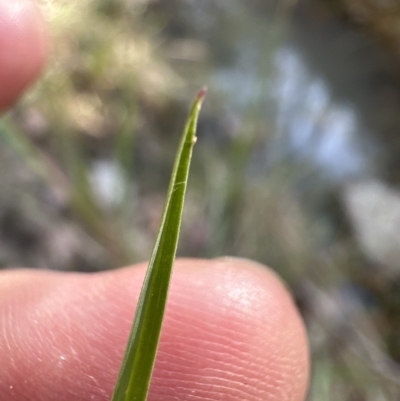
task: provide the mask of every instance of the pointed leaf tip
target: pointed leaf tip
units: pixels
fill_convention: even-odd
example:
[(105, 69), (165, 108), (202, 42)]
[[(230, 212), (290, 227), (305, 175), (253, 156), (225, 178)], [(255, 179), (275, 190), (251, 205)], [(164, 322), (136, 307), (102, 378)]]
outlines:
[(209, 89), (205, 86), (203, 86), (198, 92), (196, 98), (198, 101), (202, 101), (206, 95), (208, 90)]

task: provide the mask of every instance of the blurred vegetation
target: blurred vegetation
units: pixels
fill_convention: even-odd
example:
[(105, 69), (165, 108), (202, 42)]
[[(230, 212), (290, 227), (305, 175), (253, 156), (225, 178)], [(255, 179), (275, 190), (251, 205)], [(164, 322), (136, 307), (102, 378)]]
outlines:
[[(53, 43), (52, 54), (45, 76), (1, 122), (0, 151), (0, 266), (20, 265), (65, 270), (94, 271), (116, 267), (148, 258), (157, 230), (174, 153), (190, 99), (199, 85), (210, 84), (210, 92), (200, 123), (178, 255), (212, 257), (227, 254), (251, 258), (274, 267), (289, 283), (308, 326), (312, 350), (313, 372), (309, 400), (391, 400), (400, 398), (400, 328), (399, 275), (387, 275), (383, 267), (367, 259), (355, 238), (339, 195), (343, 187), (320, 176), (307, 161), (300, 161), (283, 150), (274, 121), (276, 111), (271, 100), (273, 52), (281, 46), (291, 29), (294, 16), (306, 9), (322, 32), (328, 17), (340, 37), (350, 27), (377, 41), (390, 59), (399, 55), (399, 7), (394, 0), (314, 0), (309, 2), (205, 1), (201, 3), (180, 0), (39, 0), (49, 24)], [(243, 48), (247, 51), (238, 64), (236, 75), (224, 81)], [(397, 176), (393, 164), (387, 163), (383, 176)], [(387, 80), (394, 88), (398, 78), (394, 70)], [(251, 95), (242, 84), (250, 78)], [(394, 118), (384, 118), (395, 132)], [(399, 104), (392, 102), (394, 116)]]
[(387, 0), (383, 1), (379, 0), (325, 0), (333, 6), (337, 12), (341, 13), (343, 17), (347, 18), (352, 24), (356, 24), (361, 26), (368, 31), (397, 58), (397, 62), (400, 66), (400, 32), (399, 28), (400, 12), (400, 3), (396, 0)]
[[(149, 126), (160, 122), (146, 120), (146, 114), (164, 109), (172, 87), (179, 88), (179, 78), (153, 52), (155, 46), (152, 34), (138, 22), (144, 6), (138, 2), (129, 3), (105, 1), (45, 1), (44, 6), (45, 14), (49, 20), (53, 44), (51, 60), (45, 77), (11, 113), (4, 123), (5, 138), (21, 155), (26, 169), (38, 172), (46, 184), (51, 184), (38, 196), (47, 198), (55, 212), (39, 222), (30, 221), (31, 231), (44, 230), (46, 238), (38, 238), (43, 254), (52, 253), (56, 242), (65, 248), (70, 244), (71, 249), (65, 249), (66, 261), (57, 261), (58, 255), (49, 255), (51, 262), (34, 257), (22, 262), (31, 265), (45, 264), (62, 269), (77, 269), (73, 256), (88, 259), (87, 251), (93, 249), (92, 260), (86, 260), (88, 270), (120, 265), (132, 260), (131, 253), (140, 259), (148, 256), (148, 238), (142, 239), (144, 249), (135, 249), (133, 238), (142, 237), (136, 231), (142, 231), (133, 224), (124, 224), (127, 220), (123, 213), (135, 213), (135, 190), (128, 183), (137, 170), (133, 168), (136, 158), (134, 154), (134, 142), (139, 141), (150, 150), (137, 155), (146, 162), (162, 152), (151, 138), (140, 134), (149, 131), (156, 131)], [(106, 205), (97, 199), (90, 183), (90, 172), (99, 160), (107, 162), (116, 172), (115, 182), (110, 184), (116, 198)], [(38, 184), (33, 177), (28, 193)], [(65, 230), (59, 239), (60, 225), (66, 225)], [(16, 263), (6, 258), (1, 264)], [(65, 213), (74, 215), (73, 226), (70, 219)], [(129, 209), (122, 207), (125, 202), (131, 203)], [(51, 227), (55, 215), (59, 221)], [(169, 120), (161, 122), (168, 128)], [(37, 203), (44, 202), (36, 196)], [(99, 244), (89, 244), (93, 239)]]

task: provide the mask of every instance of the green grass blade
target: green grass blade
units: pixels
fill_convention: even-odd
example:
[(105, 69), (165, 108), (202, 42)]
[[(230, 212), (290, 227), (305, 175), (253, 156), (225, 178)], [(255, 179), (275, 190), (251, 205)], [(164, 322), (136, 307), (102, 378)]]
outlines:
[(196, 140), (196, 133), (197, 121), (201, 105), (206, 92), (203, 88), (198, 93), (191, 108), (184, 130), (176, 157), (160, 228), (149, 264), (139, 300), (133, 325), (117, 383), (113, 395), (112, 401), (146, 401), (161, 330), (171, 275), (177, 247), (189, 170), (193, 147)]

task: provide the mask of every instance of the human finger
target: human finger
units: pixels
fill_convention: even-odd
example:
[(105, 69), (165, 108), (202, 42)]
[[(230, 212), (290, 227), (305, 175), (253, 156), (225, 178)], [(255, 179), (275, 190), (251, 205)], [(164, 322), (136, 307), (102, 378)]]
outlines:
[[(299, 401), (304, 399), (308, 374), (308, 352), (304, 327), (290, 296), (278, 278), (266, 268), (250, 261), (226, 258), (215, 260), (180, 260), (176, 262), (161, 340), (148, 401), (196, 400)], [(56, 273), (29, 270), (7, 271), (0, 274), (0, 326), (2, 330), (0, 342), (0, 358), (2, 365), (0, 372), (0, 399), (19, 401), (110, 400), (129, 333), (146, 266), (142, 265), (98, 274)]]
[(36, 5), (33, 0), (0, 0), (0, 111), (11, 105), (22, 93), (30, 83), (36, 79), (43, 67), (47, 56), (48, 43), (44, 21)]

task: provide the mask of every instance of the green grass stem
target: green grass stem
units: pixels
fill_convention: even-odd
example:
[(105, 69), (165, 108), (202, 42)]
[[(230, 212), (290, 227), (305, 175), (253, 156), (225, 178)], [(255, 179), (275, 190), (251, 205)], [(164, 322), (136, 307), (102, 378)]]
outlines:
[(172, 270), (175, 258), (181, 223), (185, 195), (193, 147), (196, 141), (196, 131), (198, 117), (202, 102), (206, 93), (206, 89), (200, 89), (192, 105), (182, 136), (174, 165), (160, 228), (155, 244), (144, 281), (127, 347), (118, 379), (111, 401), (145, 401), (147, 397), (158, 346), (165, 309)]

